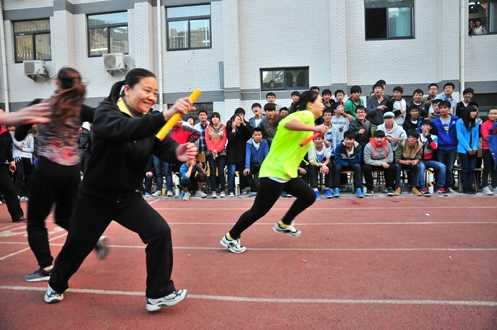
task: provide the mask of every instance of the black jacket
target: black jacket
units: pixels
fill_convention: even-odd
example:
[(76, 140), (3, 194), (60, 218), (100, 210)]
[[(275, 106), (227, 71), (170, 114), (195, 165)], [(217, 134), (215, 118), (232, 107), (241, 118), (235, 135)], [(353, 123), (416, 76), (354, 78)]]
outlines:
[(227, 164), (232, 164), (243, 163), (245, 162), (246, 144), (247, 140), (251, 138), (251, 131), (248, 125), (242, 125), (233, 132), (231, 126), (226, 128), (229, 130), (227, 149)]
[(92, 151), (87, 170), (81, 185), (81, 192), (112, 202), (120, 203), (127, 200), (138, 190), (142, 183), (147, 163), (151, 154), (152, 154), (169, 163), (179, 163), (175, 153), (178, 143), (168, 136), (161, 142), (155, 135), (165, 123), (163, 113), (155, 113), (133, 118), (127, 113), (121, 112), (116, 104), (111, 102), (104, 102), (96, 109), (93, 121), (93, 128)]
[(12, 152), (12, 137), (10, 133), (5, 127), (1, 126), (0, 125), (0, 129), (5, 129), (5, 131), (0, 134), (0, 170), (5, 170), (6, 168), (4, 165), (6, 162), (9, 163), (13, 161)]

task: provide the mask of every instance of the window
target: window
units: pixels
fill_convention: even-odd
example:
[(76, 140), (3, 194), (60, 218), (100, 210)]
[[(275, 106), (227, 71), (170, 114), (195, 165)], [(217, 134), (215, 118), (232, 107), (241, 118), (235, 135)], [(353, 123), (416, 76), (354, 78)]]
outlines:
[(120, 13), (115, 13), (92, 15), (88, 15), (88, 29), (89, 51), (89, 56), (92, 57), (100, 56), (103, 54), (121, 52), (126, 54), (129, 52), (128, 37), (128, 21), (127, 12), (118, 12)]
[(262, 69), (260, 70), (261, 78), (261, 90), (268, 90), (289, 89), (293, 90), (298, 89), (309, 89), (309, 83), (308, 74), (309, 70), (308, 67), (298, 67), (296, 68), (282, 68)]
[(413, 7), (414, 3), (414, 0), (365, 0), (366, 40), (404, 38), (410, 38), (414, 37), (413, 19), (414, 13)]
[(211, 48), (210, 5), (206, 5), (202, 5), (178, 7), (167, 8), (168, 49), (169, 50), (182, 50), (186, 49)]
[[(469, 1), (469, 35), (477, 35), (490, 33), (492, 34), (497, 33), (497, 0), (492, 0), (488, 1)], [(478, 23), (476, 22), (478, 19)]]
[(15, 44), (15, 62), (20, 63), (26, 60), (51, 60), (51, 48), (50, 27), (50, 23), (49, 19), (44, 19), (42, 20), (37, 20), (14, 22), (13, 24)]

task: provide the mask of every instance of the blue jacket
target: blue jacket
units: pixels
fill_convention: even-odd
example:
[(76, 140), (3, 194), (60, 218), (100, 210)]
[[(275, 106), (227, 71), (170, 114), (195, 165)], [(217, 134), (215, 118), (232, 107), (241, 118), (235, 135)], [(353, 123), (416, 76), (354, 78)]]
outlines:
[(354, 141), (354, 151), (352, 155), (350, 156), (347, 155), (346, 147), (344, 142), (340, 143), (335, 150), (335, 155), (334, 159), (336, 164), (339, 165), (343, 166), (347, 166), (355, 164), (360, 164), (361, 157), (362, 153), (362, 148), (360, 144), (356, 141)]
[(479, 129), (480, 123), (477, 121), (475, 121), (475, 125), (469, 132), (464, 124), (462, 119), (459, 119), (456, 123), (458, 144), (457, 145), (457, 152), (465, 154), (470, 150), (478, 150), (479, 134)]
[(496, 131), (497, 127), (497, 123), (494, 123), (490, 129), (490, 133), (487, 138), (487, 143), (492, 156), (494, 160), (494, 165), (493, 169), (497, 171), (497, 133), (491, 133)]
[(253, 143), (254, 143), (251, 137), (246, 143), (245, 169), (250, 169), (250, 166), (261, 166), (269, 151), (269, 146), (267, 141), (263, 138), (260, 143), (259, 148), (257, 150)]
[(432, 124), (436, 131), (436, 135), (438, 136), (438, 150), (456, 150), (458, 144), (456, 126), (456, 122), (460, 119), (455, 115), (451, 115), (449, 127), (449, 131), (447, 133), (441, 121), (440, 116), (433, 120)]

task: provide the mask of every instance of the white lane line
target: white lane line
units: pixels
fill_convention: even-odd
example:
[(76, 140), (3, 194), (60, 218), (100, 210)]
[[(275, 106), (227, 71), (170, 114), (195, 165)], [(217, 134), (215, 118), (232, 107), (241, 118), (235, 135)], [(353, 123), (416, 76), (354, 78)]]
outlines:
[[(432, 210), (455, 209), (497, 209), (497, 206), (446, 206), (418, 207), (388, 207), (387, 205), (380, 207), (362, 207), (354, 205), (349, 207), (334, 207), (332, 206), (324, 208), (314, 207), (311, 206), (308, 210), (346, 210), (350, 211), (373, 210), (405, 210), (410, 209), (423, 211), (428, 209)], [(249, 207), (231, 208), (213, 208), (195, 207), (190, 209), (193, 211), (220, 211), (241, 210), (245, 211), (249, 209)], [(153, 208), (156, 210), (165, 210), (184, 211), (185, 208), (166, 207), (164, 208)], [(288, 210), (288, 207), (274, 207), (270, 210)]]
[[(12, 253), (8, 255), (1, 257), (0, 256), (0, 261), (4, 260), (8, 258), (16, 255), (29, 250), (31, 249), (28, 247)], [(55, 237), (49, 240), (49, 242), (65, 236), (68, 234), (66, 232), (65, 234)], [(61, 243), (60, 245), (62, 245)]]
[[(377, 300), (373, 299), (369, 300), (365, 299), (323, 299), (301, 298), (263, 298), (241, 297), (225, 296), (203, 295), (189, 294), (187, 299), (214, 300), (222, 301), (243, 302), (299, 304), (305, 303), (308, 304), (357, 304), (376, 305), (380, 304), (397, 305), (445, 305), (468, 306), (484, 306), (497, 307), (497, 301), (475, 301), (453, 300)], [(144, 292), (122, 291), (105, 290), (83, 289), (76, 289), (72, 288), (67, 290), (67, 292), (84, 293), (106, 295), (144, 296)], [(46, 288), (18, 286), (0, 286), (0, 290), (33, 291), (46, 291)]]
[[(482, 224), (497, 224), (497, 221), (490, 221), (486, 222), (368, 222), (334, 223), (322, 222), (324, 223), (312, 223), (298, 222), (298, 226), (324, 226), (328, 225), (339, 226), (345, 225), (346, 226), (352, 225), (356, 226), (365, 225), (444, 225), (451, 224), (449, 225), (457, 224), (455, 225), (463, 224), (467, 225)], [(220, 223), (188, 222), (174, 222), (168, 221), (168, 225), (221, 225), (232, 226), (235, 222), (224, 223)], [(274, 222), (257, 222), (252, 225), (274, 225)]]

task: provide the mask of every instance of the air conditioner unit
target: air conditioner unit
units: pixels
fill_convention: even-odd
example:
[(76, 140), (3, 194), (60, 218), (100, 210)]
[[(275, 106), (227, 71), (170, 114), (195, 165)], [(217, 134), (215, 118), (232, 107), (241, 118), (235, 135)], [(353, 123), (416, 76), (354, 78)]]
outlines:
[(121, 53), (110, 53), (108, 54), (103, 54), (104, 69), (107, 70), (112, 76), (112, 71), (119, 71), (124, 74), (125, 72), (126, 67), (125, 58), (125, 54)]
[(46, 75), (46, 69), (45, 62), (42, 60), (25, 60), (27, 61), (23, 61), (24, 65), (24, 71), (25, 75), (29, 76), (42, 75)]

